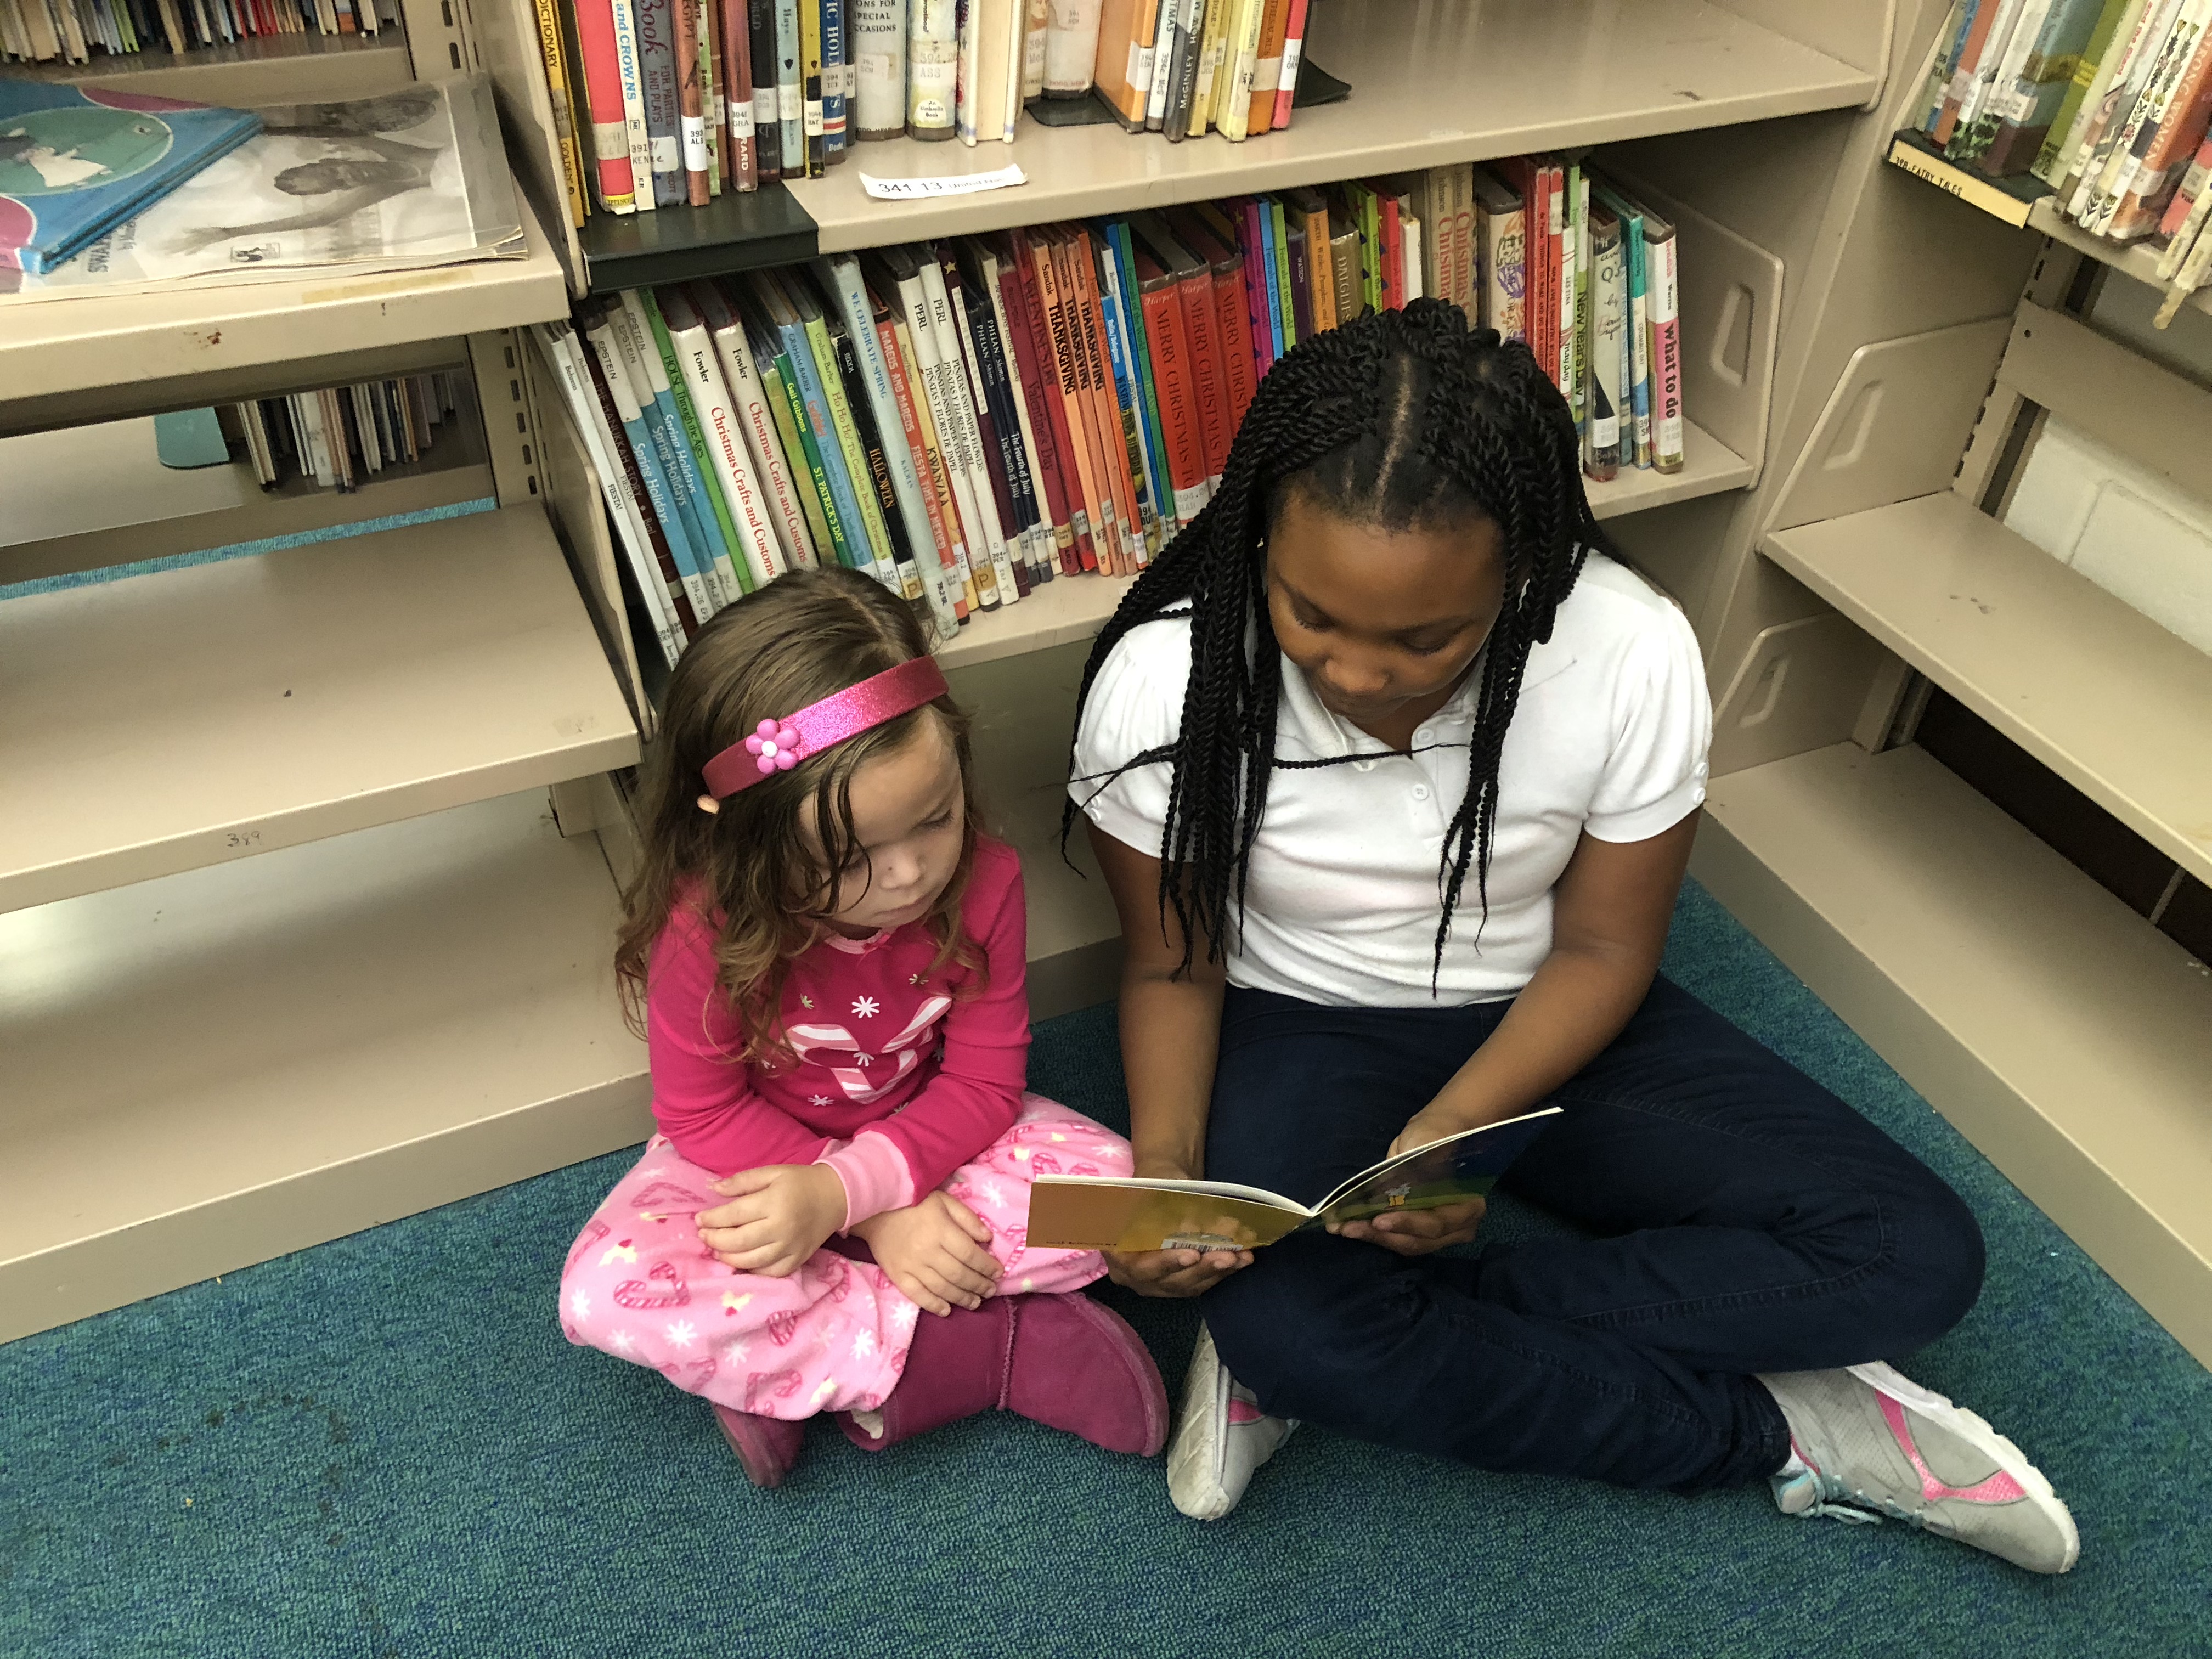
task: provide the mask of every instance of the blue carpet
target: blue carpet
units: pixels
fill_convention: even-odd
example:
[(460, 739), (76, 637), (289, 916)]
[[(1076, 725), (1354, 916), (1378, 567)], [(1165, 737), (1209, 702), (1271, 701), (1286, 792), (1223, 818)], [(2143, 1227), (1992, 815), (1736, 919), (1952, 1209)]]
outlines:
[[(1907, 1528), (1784, 1521), (1761, 1490), (1683, 1498), (1468, 1472), (1309, 1431), (1287, 1447), (1230, 1520), (1202, 1528), (1171, 1512), (1158, 1465), (1110, 1455), (1010, 1417), (971, 1421), (872, 1459), (817, 1427), (802, 1467), (777, 1494), (748, 1488), (701, 1407), (647, 1371), (566, 1345), (554, 1322), (553, 1289), (566, 1244), (631, 1155), (619, 1153), (0, 1348), (0, 1650), (10, 1655), (1046, 1655), (1692, 1656), (2187, 1656), (2212, 1654), (2212, 1379), (1708, 897), (1692, 889), (1679, 908), (1667, 970), (1911, 1146), (1971, 1200), (1991, 1246), (1988, 1291), (1960, 1329), (1912, 1361), (1912, 1374), (1968, 1401), (2027, 1446), (2075, 1508), (2085, 1546), (2075, 1572), (2051, 1581)], [(1048, 1022), (1035, 1047), (1034, 1085), (1110, 1121), (1126, 1115), (1108, 1008)], [(1176, 1379), (1188, 1349), (1192, 1311), (1115, 1294)], [(1501, 1203), (1499, 1229), (1546, 1224)]]

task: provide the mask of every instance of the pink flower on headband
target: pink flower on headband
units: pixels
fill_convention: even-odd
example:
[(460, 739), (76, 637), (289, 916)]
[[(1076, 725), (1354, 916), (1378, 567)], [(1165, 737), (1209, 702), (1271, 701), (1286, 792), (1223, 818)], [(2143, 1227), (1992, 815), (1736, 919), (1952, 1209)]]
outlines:
[(798, 764), (799, 734), (793, 726), (764, 718), (757, 726), (756, 733), (743, 739), (744, 748), (756, 757), (758, 772), (768, 775), (779, 769), (789, 770)]

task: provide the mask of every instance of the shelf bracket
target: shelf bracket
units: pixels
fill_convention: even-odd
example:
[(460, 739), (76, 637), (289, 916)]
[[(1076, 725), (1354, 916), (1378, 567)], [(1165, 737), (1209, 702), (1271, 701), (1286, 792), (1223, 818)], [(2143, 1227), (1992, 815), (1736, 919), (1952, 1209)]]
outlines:
[(538, 501), (542, 497), (539, 464), (540, 430), (535, 397), (520, 337), (513, 330), (468, 336), (467, 343), (497, 495), (502, 507)]

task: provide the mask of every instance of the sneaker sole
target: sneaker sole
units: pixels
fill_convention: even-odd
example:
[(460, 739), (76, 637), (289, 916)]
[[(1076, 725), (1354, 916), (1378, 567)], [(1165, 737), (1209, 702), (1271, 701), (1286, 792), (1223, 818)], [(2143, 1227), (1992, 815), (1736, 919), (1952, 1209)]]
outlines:
[(1227, 1400), (1227, 1379), (1208, 1330), (1202, 1325), (1185, 1385), (1182, 1406), (1167, 1457), (1169, 1492), (1175, 1508), (1184, 1516), (1200, 1521), (1218, 1520), (1232, 1511), (1239, 1498), (1227, 1493), (1221, 1480)]
[[(2016, 1445), (1975, 1413), (1906, 1378), (1886, 1363), (1874, 1362), (1846, 1367), (1850, 1373), (1875, 1389), (1934, 1419), (1996, 1462), (2027, 1493), (2030, 1503), (2056, 1524), (2064, 1541), (2063, 1560), (2056, 1568), (2029, 1568), (2033, 1571), (2063, 1573), (2078, 1561), (2080, 1545), (2078, 1530), (2069, 1510), (2046, 1478)], [(1941, 1510), (1931, 1509), (1922, 1516), (1923, 1528), (1972, 1545), (1974, 1540), (1962, 1537)]]

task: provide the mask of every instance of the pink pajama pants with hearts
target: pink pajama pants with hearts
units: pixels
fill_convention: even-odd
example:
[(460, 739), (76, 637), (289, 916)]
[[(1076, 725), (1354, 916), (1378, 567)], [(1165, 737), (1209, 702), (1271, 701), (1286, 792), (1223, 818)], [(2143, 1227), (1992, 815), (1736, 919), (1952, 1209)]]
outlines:
[[(714, 1174), (682, 1158), (665, 1138), (657, 1134), (571, 1245), (561, 1283), (560, 1319), (568, 1340), (659, 1370), (679, 1389), (737, 1410), (793, 1420), (826, 1411), (878, 1408), (898, 1381), (920, 1311), (879, 1267), (824, 1248), (783, 1279), (743, 1273), (714, 1260), (697, 1237), (694, 1217), (726, 1201), (713, 1191)], [(1024, 1243), (1030, 1176), (1048, 1172), (1126, 1175), (1133, 1170), (1131, 1149), (1121, 1137), (1069, 1108), (1030, 1094), (1013, 1127), (954, 1173), (943, 1187), (990, 1227), (990, 1251), (1004, 1269), (993, 1295), (1074, 1291), (1103, 1275), (1097, 1252), (1030, 1249)]]

